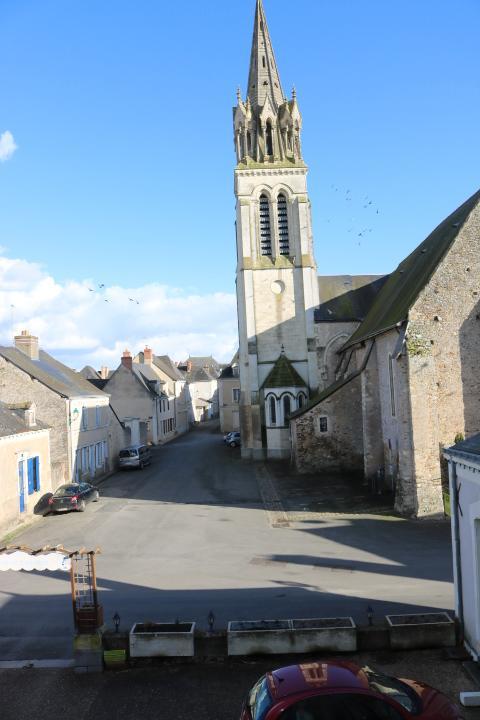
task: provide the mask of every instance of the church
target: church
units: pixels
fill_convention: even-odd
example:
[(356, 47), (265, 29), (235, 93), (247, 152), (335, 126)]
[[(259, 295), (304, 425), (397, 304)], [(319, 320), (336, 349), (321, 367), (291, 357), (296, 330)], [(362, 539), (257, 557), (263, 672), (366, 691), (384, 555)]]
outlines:
[(261, 0), (257, 0), (246, 99), (239, 92), (233, 118), (236, 159), (235, 178), (237, 265), (236, 279), (239, 335), (240, 419), (243, 457), (253, 459), (290, 459), (298, 471), (327, 476), (333, 472), (354, 473), (378, 491), (392, 491), (397, 512), (410, 517), (436, 516), (443, 513), (443, 490), (447, 482), (442, 452), (444, 447), (480, 431), (480, 375), (477, 370), (480, 347), (480, 191), (471, 197), (442, 222), (391, 274), (380, 276), (318, 276), (315, 259), (306, 165), (302, 153), (302, 117), (294, 90), (289, 100), (284, 94)]

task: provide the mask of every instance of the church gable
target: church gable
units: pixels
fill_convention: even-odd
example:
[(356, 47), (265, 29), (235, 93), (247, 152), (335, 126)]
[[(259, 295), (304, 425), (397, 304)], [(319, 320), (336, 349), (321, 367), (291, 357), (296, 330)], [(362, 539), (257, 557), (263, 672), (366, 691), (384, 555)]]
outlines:
[(410, 309), (455, 241), (461, 229), (472, 211), (480, 201), (480, 191), (478, 191), (442, 222), (397, 268), (390, 276), (376, 298), (366, 318), (346, 344), (346, 348), (386, 331), (407, 320)]

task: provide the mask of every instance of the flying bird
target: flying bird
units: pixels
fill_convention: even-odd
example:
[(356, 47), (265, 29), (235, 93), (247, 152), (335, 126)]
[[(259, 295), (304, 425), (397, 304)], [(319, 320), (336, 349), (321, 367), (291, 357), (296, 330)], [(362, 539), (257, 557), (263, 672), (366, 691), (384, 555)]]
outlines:
[(87, 289), (91, 292), (94, 292), (94, 289), (90, 288)]
[(101, 283), (103, 284), (99, 284), (99, 288), (104, 288), (105, 286), (105, 284)]

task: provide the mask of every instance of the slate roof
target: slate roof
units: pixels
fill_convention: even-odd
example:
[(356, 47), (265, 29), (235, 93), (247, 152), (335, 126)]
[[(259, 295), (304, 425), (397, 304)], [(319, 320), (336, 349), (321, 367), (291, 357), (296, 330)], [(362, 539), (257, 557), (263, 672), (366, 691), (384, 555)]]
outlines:
[(185, 380), (184, 375), (172, 361), (168, 355), (160, 356), (154, 355), (153, 359), (153, 363), (169, 377), (174, 380)]
[(218, 375), (208, 368), (198, 367), (200, 368), (193, 368), (191, 372), (186, 375), (188, 382), (210, 382), (214, 380), (218, 379)]
[(48, 429), (47, 425), (37, 420), (36, 425), (29, 427), (26, 425), (18, 409), (9, 408), (8, 405), (0, 401), (0, 437), (7, 437), (13, 435)]
[(382, 333), (407, 320), (408, 313), (421, 291), (426, 285), (455, 240), (471, 212), (480, 201), (480, 191), (478, 191), (451, 214), (405, 259), (389, 277), (376, 297), (365, 319), (344, 346), (345, 349), (357, 343)]
[(277, 360), (274, 366), (268, 375), (262, 386), (267, 388), (290, 387), (306, 387), (306, 383), (301, 377), (288, 358), (282, 353)]
[(448, 448), (445, 451), (446, 454), (461, 454), (476, 455), (480, 456), (480, 433), (479, 433)]
[(86, 365), (79, 373), (83, 378), (88, 380), (97, 379), (95, 380), (100, 379), (100, 375), (92, 366)]
[(362, 275), (355, 276), (345, 275), (337, 276), (318, 276), (320, 306), (314, 311), (315, 323), (324, 322), (337, 322), (362, 321), (366, 316), (375, 298), (387, 280), (389, 275), (382, 276)]
[(100, 396), (105, 397), (105, 393), (97, 389), (77, 372), (56, 360), (51, 356), (42, 350), (39, 350), (39, 360), (32, 360), (23, 352), (15, 348), (0, 346), (0, 355), (50, 389), (63, 397)]

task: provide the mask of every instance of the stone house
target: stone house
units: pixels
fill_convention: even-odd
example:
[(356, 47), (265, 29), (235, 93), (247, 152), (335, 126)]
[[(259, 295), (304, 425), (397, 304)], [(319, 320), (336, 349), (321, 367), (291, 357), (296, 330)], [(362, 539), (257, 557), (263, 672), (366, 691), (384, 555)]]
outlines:
[(445, 449), (444, 455), (448, 462), (449, 480), (453, 561), (455, 594), (455, 613), (461, 624), (467, 646), (476, 660), (480, 657), (480, 557), (479, 553), (480, 543), (480, 433)]
[(220, 424), (220, 429), (222, 433), (240, 430), (239, 408), (240, 396), (240, 383), (238, 363), (238, 353), (229, 365), (222, 370), (217, 382), (218, 386), (218, 397)]
[(477, 192), (442, 222), (382, 283), (365, 317), (336, 353), (335, 379), (304, 408), (292, 415), (293, 458), (299, 471), (317, 471), (333, 468), (357, 471), (373, 483), (394, 491), (396, 510), (405, 515), (424, 516), (444, 513), (442, 487), (446, 486), (445, 466), (442, 462), (442, 451), (460, 433), (467, 437), (480, 430), (480, 382), (478, 374), (478, 356), (480, 348), (480, 193)]
[(32, 517), (42, 496), (52, 491), (50, 451), (50, 429), (36, 417), (36, 403), (6, 404), (0, 401), (0, 475), (2, 498), (0, 505), (0, 537), (21, 522)]
[(162, 384), (162, 389), (166, 397), (163, 401), (162, 434), (162, 442), (166, 442), (179, 434), (187, 432), (189, 428), (190, 395), (185, 376), (167, 355), (155, 355), (150, 348), (145, 347), (144, 351), (137, 354), (133, 361), (141, 367), (149, 366)]
[(213, 419), (219, 417), (218, 379), (221, 373), (222, 368), (212, 356), (206, 357), (188, 357), (190, 358), (178, 368), (185, 372), (185, 377), (187, 382), (191, 400), (190, 413), (191, 422), (198, 423)]
[(43, 422), (50, 427), (50, 446), (52, 485), (54, 489), (63, 483), (76, 479), (95, 479), (111, 469), (118, 450), (118, 438), (119, 430), (115, 425), (109, 409), (109, 398), (105, 393), (95, 388), (78, 373), (67, 367), (39, 348), (38, 338), (25, 331), (15, 338), (15, 347), (0, 347), (0, 400), (6, 403), (35, 403), (36, 409)]
[[(100, 381), (103, 389), (110, 397), (110, 402), (113, 410), (129, 434), (124, 444), (143, 444), (150, 443), (155, 445), (166, 441), (174, 430), (173, 426), (174, 422), (173, 410), (169, 406), (168, 398), (163, 389), (164, 384), (149, 364), (134, 363), (130, 352), (125, 349), (119, 367), (110, 374), (107, 380)], [(91, 380), (96, 385), (100, 384), (98, 380)]]

